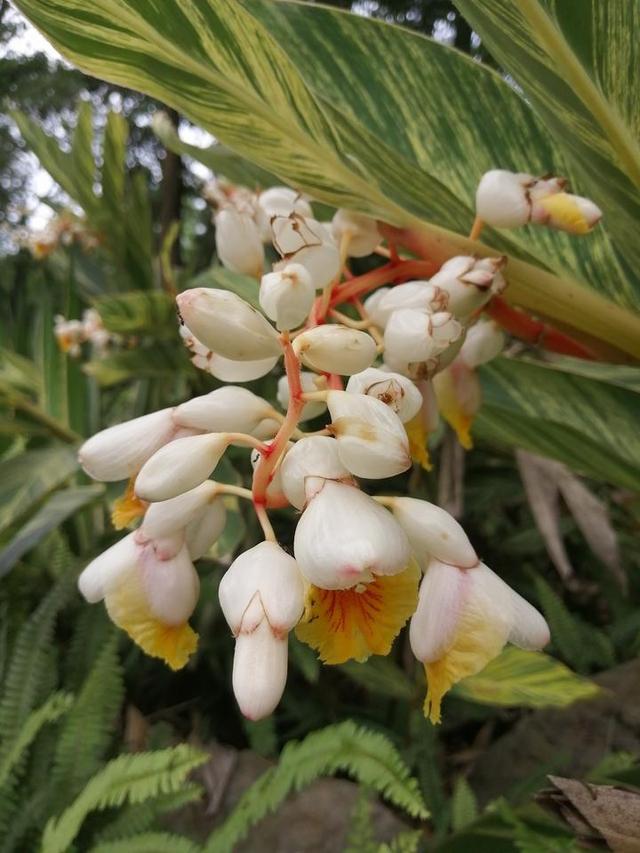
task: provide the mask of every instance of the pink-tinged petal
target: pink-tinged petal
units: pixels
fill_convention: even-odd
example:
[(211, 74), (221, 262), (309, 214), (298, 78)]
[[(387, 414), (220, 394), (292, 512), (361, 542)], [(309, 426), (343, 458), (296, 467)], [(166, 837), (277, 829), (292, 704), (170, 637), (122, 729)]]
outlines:
[(469, 577), (475, 570), (464, 570), (432, 559), (429, 564), (420, 588), (418, 606), (410, 624), (410, 640), (412, 649), (416, 657), (424, 663), (430, 663), (440, 658), (453, 644), (468, 595), (471, 583)]
[(550, 630), (546, 621), (540, 612), (516, 592), (511, 590), (512, 602), (513, 623), (509, 634), (508, 641), (521, 648), (531, 650), (538, 650), (547, 645), (550, 639)]

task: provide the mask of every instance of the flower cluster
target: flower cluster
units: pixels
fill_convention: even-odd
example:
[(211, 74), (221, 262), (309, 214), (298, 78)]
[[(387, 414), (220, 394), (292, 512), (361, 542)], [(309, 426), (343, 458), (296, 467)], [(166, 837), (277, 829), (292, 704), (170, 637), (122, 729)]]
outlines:
[[(188, 289), (177, 296), (183, 336), (196, 365), (223, 382), (238, 383), (264, 376), (285, 360), (275, 404), (233, 383), (186, 402), (104, 430), (83, 444), (79, 459), (90, 477), (108, 481), (130, 480), (113, 518), (119, 528), (142, 516), (140, 525), (90, 564), (80, 576), (80, 590), (90, 602), (104, 599), (110, 617), (146, 651), (176, 668), (183, 667), (198, 641), (189, 621), (198, 600), (198, 578), (193, 562), (208, 552), (225, 527), (225, 495), (251, 500), (265, 539), (235, 558), (218, 587), (221, 607), (235, 641), (233, 688), (243, 714), (256, 720), (274, 711), (287, 680), (287, 636), (292, 630), (329, 665), (386, 654), (409, 619), (411, 648), (427, 674), (425, 713), (438, 722), (442, 697), (458, 681), (477, 672), (509, 642), (531, 650), (543, 647), (550, 637), (544, 618), (481, 561), (460, 524), (439, 506), (411, 497), (371, 494), (371, 483), (407, 472), (415, 460), (427, 466), (426, 440), (441, 413), (468, 447), (471, 422), (481, 400), (476, 368), (500, 353), (506, 341), (502, 330), (479, 314), (505, 289), (504, 257), (453, 257), (436, 270), (431, 262), (400, 258), (395, 245), (382, 246), (378, 223), (357, 213), (339, 209), (329, 224), (315, 220), (309, 202), (287, 187), (274, 187), (259, 194), (220, 184), (209, 190), (219, 209), (215, 216), (218, 257), (227, 267), (260, 280), (253, 306), (231, 291), (207, 288)], [(546, 206), (547, 220), (540, 214), (541, 203), (562, 193), (562, 182), (499, 172), (485, 175), (478, 190), (478, 211), (486, 221), (497, 225), (495, 193), (502, 192), (504, 209), (513, 209), (516, 185), (527, 205), (519, 219), (559, 225), (560, 207)], [(251, 489), (211, 480), (229, 445), (246, 448), (254, 468)], [(291, 556), (276, 540), (268, 511), (291, 506), (298, 514)], [(359, 277), (349, 272), (349, 260), (374, 253), (388, 257), (390, 262)], [(270, 242), (280, 258), (265, 274), (265, 244)], [(313, 432), (303, 432), (299, 426), (313, 419), (325, 419)]]
[(69, 246), (75, 243), (79, 245), (83, 251), (92, 251), (99, 246), (99, 237), (89, 229), (85, 222), (66, 212), (52, 218), (43, 229), (31, 232), (25, 231), (19, 234), (19, 242), (26, 246), (36, 260), (41, 260), (47, 257), (60, 246)]
[(112, 342), (118, 340), (118, 336), (112, 334), (104, 328), (99, 312), (95, 309), (85, 309), (81, 320), (68, 320), (62, 315), (56, 315), (54, 319), (54, 335), (61, 351), (75, 357), (80, 356), (82, 343), (89, 342), (99, 352), (106, 350)]

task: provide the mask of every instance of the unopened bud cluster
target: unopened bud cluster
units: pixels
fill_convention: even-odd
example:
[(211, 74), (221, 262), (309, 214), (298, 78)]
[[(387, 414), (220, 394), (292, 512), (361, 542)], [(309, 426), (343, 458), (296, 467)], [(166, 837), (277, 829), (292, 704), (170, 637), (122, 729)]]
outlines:
[[(140, 526), (86, 567), (79, 588), (90, 602), (104, 599), (110, 615), (142, 648), (177, 668), (184, 665), (198, 642), (189, 621), (198, 600), (198, 578), (192, 562), (208, 553), (225, 528), (225, 495), (251, 499), (266, 539), (235, 558), (219, 585), (220, 606), (235, 641), (233, 688), (243, 714), (256, 720), (274, 711), (287, 678), (287, 636), (293, 630), (330, 665), (387, 653), (400, 630), (410, 620), (410, 642), (416, 658), (424, 664), (428, 688), (425, 711), (437, 722), (442, 697), (455, 682), (477, 672), (509, 642), (535, 650), (549, 640), (543, 617), (482, 562), (458, 521), (427, 500), (377, 494), (380, 480), (404, 474), (416, 460), (428, 465), (426, 442), (441, 413), (468, 447), (470, 426), (481, 401), (477, 368), (500, 354), (506, 342), (502, 330), (479, 314), (506, 287), (504, 258), (452, 257), (430, 279), (402, 279), (402, 259), (389, 263), (389, 278), (377, 283), (363, 302), (339, 299), (343, 289), (359, 281), (344, 268), (348, 261), (378, 252), (381, 238), (377, 222), (352, 211), (338, 210), (330, 223), (315, 220), (309, 201), (287, 187), (273, 187), (259, 194), (219, 182), (208, 190), (215, 205), (217, 255), (225, 267), (256, 278), (253, 304), (226, 290), (198, 287), (177, 295), (182, 335), (196, 366), (228, 384), (188, 401), (104, 430), (83, 445), (79, 458), (88, 475), (104, 481), (131, 480), (115, 515), (124, 525), (141, 515)], [(593, 210), (582, 200), (566, 194), (561, 181), (495, 171), (484, 176), (478, 190), (478, 214), (496, 227), (534, 222), (562, 227), (571, 204), (593, 225)], [(250, 489), (215, 481), (216, 469), (230, 445), (246, 449), (254, 473)], [(277, 542), (269, 521), (269, 511), (288, 507), (297, 521), (291, 554)], [(238, 385), (274, 371), (285, 357), (273, 403)], [(280, 259), (265, 272), (265, 245), (270, 243)], [(317, 424), (307, 434), (300, 429), (314, 419)]]

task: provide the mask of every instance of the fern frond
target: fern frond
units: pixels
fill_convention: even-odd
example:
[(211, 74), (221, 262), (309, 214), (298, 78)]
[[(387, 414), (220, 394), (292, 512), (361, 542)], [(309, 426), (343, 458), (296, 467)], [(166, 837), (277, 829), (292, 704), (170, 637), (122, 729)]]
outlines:
[(102, 843), (117, 841), (131, 837), (151, 829), (159, 816), (182, 807), (201, 798), (203, 793), (202, 787), (194, 783), (184, 785), (177, 791), (166, 794), (162, 794), (149, 801), (128, 806), (120, 810), (111, 822), (105, 825), (97, 835), (96, 841)]
[(346, 771), (361, 783), (373, 789), (413, 817), (426, 818), (428, 814), (417, 784), (393, 744), (383, 735), (357, 726), (350, 720), (311, 734), (301, 742), (291, 742), (284, 748), (277, 766), (268, 770), (247, 790), (223, 825), (210, 836), (205, 849), (207, 853), (227, 853), (240, 840), (245, 837), (249, 829), (263, 817), (277, 808), (289, 794), (308, 785), (320, 776), (327, 776), (339, 771)]
[(451, 801), (451, 820), (452, 828), (455, 832), (461, 830), (476, 820), (478, 816), (478, 804), (474, 793), (466, 779), (462, 775), (456, 781)]
[(198, 844), (183, 836), (160, 832), (156, 833), (146, 833), (119, 841), (100, 844), (90, 849), (89, 853), (200, 853), (202, 849)]
[(42, 853), (65, 853), (70, 847), (86, 817), (91, 811), (120, 806), (126, 802), (140, 803), (158, 796), (178, 790), (184, 783), (189, 772), (207, 760), (208, 756), (185, 744), (154, 752), (123, 755), (111, 761), (91, 779), (73, 803), (57, 818), (50, 819), (45, 828), (42, 838)]
[(73, 703), (73, 695), (59, 692), (50, 696), (48, 700), (39, 708), (30, 714), (21, 728), (17, 736), (0, 758), (0, 798), (6, 795), (4, 788), (13, 770), (44, 725), (57, 719), (69, 710)]
[(50, 650), (57, 615), (70, 598), (74, 585), (74, 579), (68, 575), (57, 582), (19, 631), (14, 644), (0, 704), (0, 756), (10, 750), (23, 722), (38, 702), (41, 694), (42, 686), (50, 672), (51, 655)]
[(391, 842), (382, 844), (377, 848), (377, 853), (417, 853), (420, 843), (423, 839), (423, 835), (421, 831), (417, 830), (409, 830), (399, 833)]
[(378, 853), (379, 844), (375, 840), (372, 819), (372, 805), (371, 792), (366, 788), (361, 786), (358, 793), (358, 797), (349, 817), (348, 831), (343, 853)]
[(16, 808), (6, 829), (0, 837), (0, 853), (23, 853), (23, 851), (37, 849), (37, 839), (48, 812), (48, 791), (44, 786), (35, 791), (31, 796), (21, 793), (19, 804), (19, 808)]
[(85, 679), (89, 676), (102, 649), (114, 632), (113, 625), (109, 619), (105, 608), (97, 608), (85, 607), (80, 612), (75, 621), (73, 634), (66, 653), (63, 665), (63, 687), (75, 693), (79, 693)]
[(104, 754), (109, 743), (123, 699), (123, 674), (117, 652), (117, 637), (114, 631), (98, 655), (70, 713), (64, 722), (56, 747), (51, 775), (53, 797), (51, 810), (55, 813), (71, 801), (103, 763)]

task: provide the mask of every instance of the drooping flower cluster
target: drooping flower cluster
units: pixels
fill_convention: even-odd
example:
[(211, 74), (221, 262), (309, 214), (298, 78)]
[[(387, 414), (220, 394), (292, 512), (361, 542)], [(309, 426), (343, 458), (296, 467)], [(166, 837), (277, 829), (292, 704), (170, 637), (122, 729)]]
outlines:
[[(231, 269), (261, 279), (252, 305), (230, 291), (202, 287), (185, 290), (177, 298), (183, 336), (197, 366), (224, 382), (244, 382), (266, 375), (284, 358), (276, 405), (237, 385), (227, 385), (183, 403), (104, 430), (83, 445), (79, 460), (92, 478), (130, 483), (114, 512), (115, 525), (123, 528), (142, 515), (141, 525), (93, 561), (80, 576), (80, 589), (89, 601), (104, 600), (111, 618), (148, 653), (179, 669), (198, 644), (189, 620), (197, 604), (199, 584), (193, 561), (206, 554), (225, 528), (224, 495), (251, 499), (265, 540), (237, 556), (219, 584), (220, 606), (235, 640), (233, 688), (243, 714), (256, 720), (272, 712), (281, 697), (287, 677), (287, 636), (293, 630), (329, 665), (389, 652), (396, 636), (410, 619), (410, 645), (427, 673), (425, 713), (438, 722), (442, 698), (454, 683), (479, 671), (508, 641), (532, 650), (544, 647), (549, 635), (544, 618), (481, 561), (459, 523), (439, 506), (410, 497), (369, 494), (363, 483), (402, 475), (416, 461), (428, 466), (426, 442), (441, 412), (467, 448), (481, 393), (475, 368), (501, 353), (506, 337), (493, 321), (478, 316), (506, 286), (503, 257), (452, 257), (434, 274), (430, 263), (399, 258), (396, 246), (383, 247), (376, 221), (339, 209), (330, 224), (314, 220), (310, 203), (288, 188), (276, 186), (258, 195), (241, 188), (217, 185), (209, 191), (219, 209), (215, 217), (218, 258)], [(253, 469), (251, 489), (210, 480), (229, 445), (248, 448)], [(290, 506), (298, 514), (292, 556), (276, 541), (268, 510)], [(348, 271), (348, 259), (376, 252), (391, 257), (388, 264), (358, 278)], [(561, 184), (548, 180), (525, 186), (527, 203), (540, 203), (539, 183), (557, 195)], [(496, 193), (496, 180), (488, 174), (479, 187), (479, 210), (488, 222), (485, 192)], [(281, 258), (264, 273), (264, 243), (270, 241)], [(303, 433), (299, 426), (313, 419), (324, 419), (313, 432)], [(524, 221), (543, 219), (532, 207)]]
[(67, 320), (63, 315), (56, 315), (54, 319), (54, 335), (61, 351), (67, 352), (74, 357), (81, 355), (81, 347), (83, 343), (88, 342), (99, 352), (106, 350), (112, 342), (119, 340), (118, 336), (112, 334), (104, 327), (99, 312), (94, 308), (84, 310), (81, 320)]

